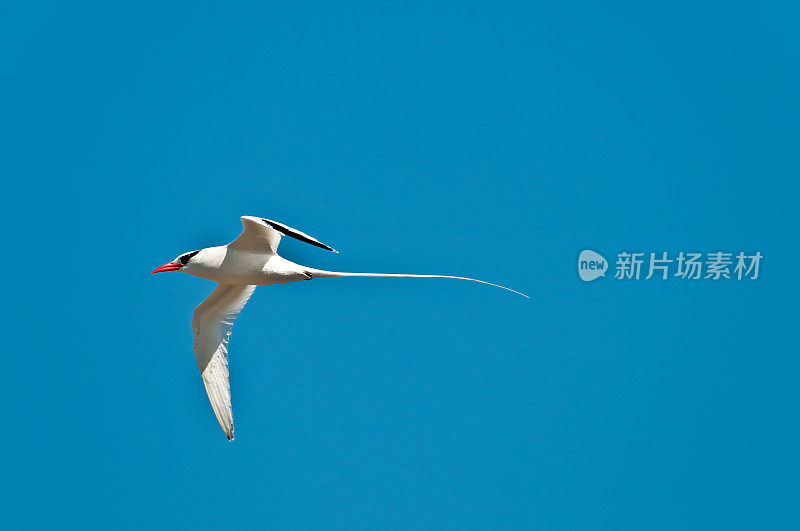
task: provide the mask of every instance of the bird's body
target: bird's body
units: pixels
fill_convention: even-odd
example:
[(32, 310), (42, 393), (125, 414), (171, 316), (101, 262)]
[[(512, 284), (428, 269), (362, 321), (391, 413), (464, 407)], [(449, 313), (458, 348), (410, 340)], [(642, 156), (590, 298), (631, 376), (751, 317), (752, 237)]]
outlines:
[(179, 270), (201, 278), (217, 281), (217, 288), (194, 310), (192, 322), (195, 355), (209, 399), (218, 421), (229, 440), (233, 440), (233, 427), (228, 368), (228, 340), (234, 321), (258, 285), (268, 285), (320, 278), (349, 277), (401, 277), (462, 279), (492, 285), (526, 296), (509, 288), (470, 278), (440, 275), (429, 275), (337, 272), (321, 270), (296, 264), (277, 255), (277, 249), (282, 235), (287, 235), (318, 247), (335, 252), (332, 248), (297, 230), (277, 222), (252, 216), (241, 217), (244, 229), (241, 235), (228, 245), (211, 247), (183, 254), (152, 272), (159, 272)]
[(218, 246), (204, 249), (192, 258), (181, 270), (192, 275), (211, 280), (236, 284), (259, 285), (269, 285), (311, 279), (309, 275), (305, 273), (307, 269), (276, 254), (267, 255), (229, 246)]

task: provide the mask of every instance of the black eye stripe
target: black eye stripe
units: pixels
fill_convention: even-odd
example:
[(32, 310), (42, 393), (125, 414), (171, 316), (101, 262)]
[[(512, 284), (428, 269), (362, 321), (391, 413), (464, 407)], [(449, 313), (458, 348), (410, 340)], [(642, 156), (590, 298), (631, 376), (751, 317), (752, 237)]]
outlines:
[(186, 265), (190, 259), (198, 253), (200, 252), (199, 250), (191, 252), (181, 255), (178, 259), (178, 260), (182, 265)]

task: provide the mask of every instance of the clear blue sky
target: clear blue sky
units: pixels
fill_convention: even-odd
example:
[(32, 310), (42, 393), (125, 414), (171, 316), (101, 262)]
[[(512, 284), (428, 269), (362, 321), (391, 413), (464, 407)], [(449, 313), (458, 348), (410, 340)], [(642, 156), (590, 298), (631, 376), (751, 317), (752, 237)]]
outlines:
[[(789, 3), (681, 2), (646, 8), (639, 3), (524, 2), (351, 4), (257, 3), (229, 6), (149, 2), (130, 4), (13, 1), (0, 4), (0, 168), (3, 178), (5, 313), (1, 503), (4, 525), (100, 528), (387, 528), (680, 529), (797, 528), (798, 473), (797, 214), (800, 127), (798, 10)], [(183, 274), (150, 275), (150, 270), (180, 253), (233, 240), (243, 214), (269, 217), (299, 228), (342, 251), (338, 256), (294, 241), (283, 241), (283, 255), (310, 266), (342, 270), (457, 274), (500, 282), (533, 295), (532, 301), (490, 287), (445, 280), (337, 279), (259, 288), (234, 328), (230, 361), (237, 440), (229, 444), (213, 417), (192, 355), (190, 317), (213, 283)], [(575, 258), (585, 247), (611, 256), (620, 251), (760, 251), (765, 256), (758, 281), (579, 281)]]

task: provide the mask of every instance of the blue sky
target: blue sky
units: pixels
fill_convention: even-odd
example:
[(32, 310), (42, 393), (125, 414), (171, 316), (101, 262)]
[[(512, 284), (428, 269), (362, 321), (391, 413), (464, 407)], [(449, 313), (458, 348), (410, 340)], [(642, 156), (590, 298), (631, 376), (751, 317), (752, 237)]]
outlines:
[[(0, 169), (3, 173), (7, 350), (0, 396), (6, 406), (0, 505), (10, 527), (333, 528), (731, 529), (797, 527), (798, 424), (796, 243), (799, 107), (797, 8), (787, 3), (682, 2), (655, 6), (569, 2), (384, 4), (243, 3), (232, 6), (147, 2), (117, 7), (100, 2), (4, 2), (0, 10)], [(236, 441), (228, 443), (211, 413), (191, 350), (190, 311), (212, 290), (211, 282), (181, 274), (150, 275), (151, 269), (187, 250), (229, 242), (240, 232), (239, 215), (265, 216), (304, 230), (341, 251), (338, 256), (292, 240), (281, 243), (284, 256), (310, 266), (340, 270), (456, 274), (503, 283), (534, 296), (532, 302), (491, 287), (446, 280), (337, 279), (259, 288), (237, 322), (230, 346)], [(575, 260), (582, 249), (593, 249), (612, 259), (620, 251), (759, 251), (765, 256), (757, 281), (579, 281)]]

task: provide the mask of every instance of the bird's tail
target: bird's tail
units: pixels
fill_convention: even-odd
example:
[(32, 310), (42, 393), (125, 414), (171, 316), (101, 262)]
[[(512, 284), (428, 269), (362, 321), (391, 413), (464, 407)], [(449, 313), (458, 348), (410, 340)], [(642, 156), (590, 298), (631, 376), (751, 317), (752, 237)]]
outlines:
[(504, 286), (476, 279), (458, 276), (440, 275), (414, 274), (369, 273), (345, 272), (337, 272), (321, 270), (310, 268), (305, 268), (306, 272), (313, 278), (359, 277), (384, 277), (407, 278), (441, 278), (465, 280), (481, 283), (496, 287), (518, 294), (526, 298), (530, 298), (528, 295)]

